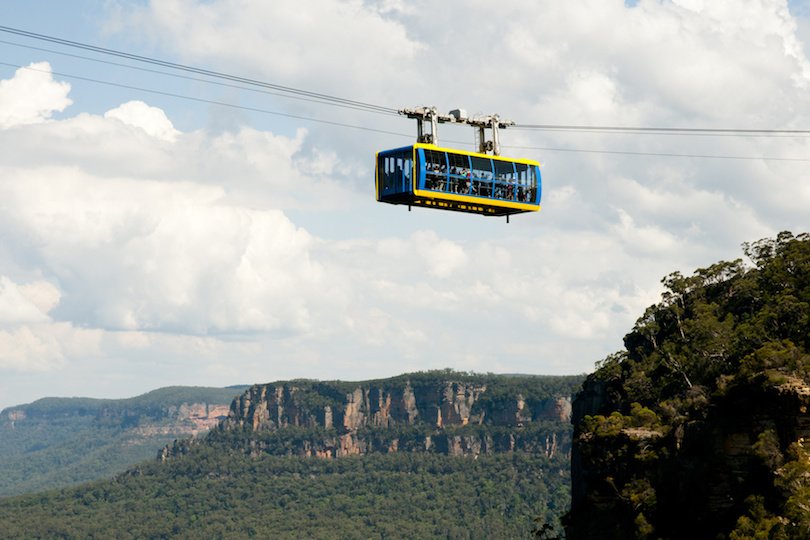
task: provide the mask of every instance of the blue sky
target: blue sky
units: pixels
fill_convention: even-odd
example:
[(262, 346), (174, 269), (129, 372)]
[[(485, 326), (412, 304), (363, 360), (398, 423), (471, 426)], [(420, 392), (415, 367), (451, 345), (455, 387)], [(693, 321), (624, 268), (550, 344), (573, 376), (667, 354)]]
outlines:
[[(356, 380), (445, 367), (463, 370), (562, 374), (584, 372), (616, 349), (644, 308), (659, 299), (661, 277), (741, 256), (740, 244), (787, 230), (806, 231), (810, 191), (808, 138), (673, 136), (508, 129), (502, 133), (503, 153), (543, 162), (544, 198), (542, 212), (504, 220), (377, 204), (373, 195), (373, 152), (410, 143), (416, 127), (407, 119), (354, 111), (156, 74), (65, 55), (118, 60), (0, 32), (0, 340), (0, 408), (54, 394), (121, 398), (166, 385), (226, 385), (302, 377)], [(0, 4), (1, 25), (393, 108), (435, 104), (443, 112), (460, 106), (475, 114), (498, 113), (521, 124), (660, 126), (707, 128), (807, 129), (810, 123), (807, 3), (771, 1), (750, 2), (578, 0), (571, 2), (502, 2), (496, 10), (486, 3), (312, 0), (296, 6), (245, 0), (196, 0), (47, 2), (10, 0)], [(443, 125), (438, 136), (449, 144), (472, 149), (470, 129)], [(240, 109), (92, 82), (83, 78), (238, 105)], [(257, 112), (248, 107), (363, 127), (354, 129)]]

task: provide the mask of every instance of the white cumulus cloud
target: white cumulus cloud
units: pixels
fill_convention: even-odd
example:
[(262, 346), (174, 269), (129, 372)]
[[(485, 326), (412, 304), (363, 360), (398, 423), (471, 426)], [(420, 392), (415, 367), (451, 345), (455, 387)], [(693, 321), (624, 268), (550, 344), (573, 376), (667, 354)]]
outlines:
[(105, 118), (115, 118), (130, 126), (141, 129), (149, 135), (166, 141), (173, 142), (179, 134), (167, 117), (164, 111), (156, 107), (152, 107), (141, 101), (136, 100), (125, 103), (114, 109), (107, 111), (104, 115)]
[(52, 80), (51, 67), (48, 62), (31, 63), (28, 67), (19, 68), (11, 79), (0, 80), (0, 129), (21, 125), (38, 123), (49, 119), (54, 112), (63, 110), (73, 102), (67, 97), (71, 86), (65, 82), (59, 82)]

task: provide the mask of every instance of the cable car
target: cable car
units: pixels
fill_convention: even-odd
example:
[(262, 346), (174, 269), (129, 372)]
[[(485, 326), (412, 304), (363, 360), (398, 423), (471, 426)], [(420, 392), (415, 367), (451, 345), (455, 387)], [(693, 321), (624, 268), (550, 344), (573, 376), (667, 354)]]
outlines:
[(417, 143), (410, 146), (378, 152), (376, 166), (376, 195), (379, 202), (412, 206), (418, 206), (493, 216), (503, 216), (540, 210), (541, 176), (539, 162), (526, 159), (512, 159), (504, 157), (439, 147), (431, 144)]
[[(513, 124), (501, 121), (496, 115), (482, 120), (468, 120), (463, 110), (450, 111), (451, 116), (439, 116), (434, 108), (420, 108), (415, 110), (407, 109), (400, 112), (418, 120), (418, 142), (408, 146), (378, 152), (376, 156), (376, 197), (378, 201), (393, 204), (424, 207), (492, 216), (506, 216), (539, 210), (542, 190), (540, 163), (532, 160), (507, 158), (499, 155), (497, 128)], [(479, 126), (481, 153), (441, 147), (436, 144), (436, 127), (438, 122), (462, 122)], [(431, 133), (423, 134), (422, 120), (430, 120), (432, 127)], [(493, 141), (484, 141), (484, 127), (493, 129)], [(484, 153), (491, 148), (494, 154)]]

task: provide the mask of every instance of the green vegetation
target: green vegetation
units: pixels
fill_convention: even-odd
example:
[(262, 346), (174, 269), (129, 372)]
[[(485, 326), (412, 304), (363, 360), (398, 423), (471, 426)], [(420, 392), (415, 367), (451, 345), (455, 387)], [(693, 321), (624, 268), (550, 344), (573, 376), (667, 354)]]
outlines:
[[(810, 495), (810, 460), (801, 440), (810, 434), (805, 427), (810, 403), (810, 235), (783, 233), (775, 237), (742, 246), (752, 265), (739, 260), (717, 263), (688, 277), (676, 272), (663, 279), (666, 289), (661, 302), (648, 308), (624, 340), (625, 350), (607, 357), (584, 385), (579, 398), (589, 405), (575, 432), (575, 444), (581, 457), (572, 476), (582, 495), (575, 498), (567, 527), (569, 538), (807, 538), (810, 516), (805, 503)], [(599, 507), (592, 502), (602, 497)]]
[(566, 457), (549, 460), (542, 456), (522, 453), (483, 455), (476, 458), (412, 453), (374, 454), (330, 460), (264, 455), (259, 458), (223, 453), (208, 447), (195, 447), (191, 454), (165, 464), (151, 463), (115, 479), (61, 491), (0, 500), (0, 520), (5, 538), (59, 537), (74, 538), (434, 538), (527, 538), (534, 526), (533, 517), (538, 516), (553, 524), (568, 505), (568, 465)]
[(11, 495), (61, 487), (114, 475), (143, 460), (153, 458), (162, 447), (189, 433), (191, 426), (188, 421), (178, 421), (177, 411), (184, 404), (198, 403), (227, 404), (244, 388), (167, 387), (128, 399), (47, 398), (25, 405), (9, 408), (0, 413), (0, 496)]
[[(327, 405), (344, 408), (348, 395), (361, 386), (373, 392), (404, 390), (408, 382), (424, 408), (437, 410), (445, 391), (456, 392), (454, 383), (476, 389), (480, 400), (492, 394), (481, 406), (486, 422), (436, 426), (435, 414), (408, 424), (400, 415), (390, 428), (369, 424), (348, 431), (342, 424), (311, 428), (312, 422), (278, 428), (251, 429), (251, 423), (220, 426), (203, 438), (176, 441), (162, 459), (144, 463), (113, 479), (57, 491), (0, 499), (0, 519), (4, 537), (134, 538), (529, 538), (539, 522), (560, 531), (560, 516), (568, 509), (571, 426), (552, 410), (558, 399), (572, 395), (583, 377), (552, 377), (461, 374), (445, 370), (407, 375), (381, 381), (347, 382), (293, 381), (268, 385), (285, 394), (283, 404), (292, 419), (310, 419), (312, 410)], [(368, 453), (331, 459), (303, 455), (332, 447), (350, 437)], [(516, 422), (518, 395), (526, 402), (526, 422)], [(249, 391), (258, 396), (264, 389), (258, 385)]]

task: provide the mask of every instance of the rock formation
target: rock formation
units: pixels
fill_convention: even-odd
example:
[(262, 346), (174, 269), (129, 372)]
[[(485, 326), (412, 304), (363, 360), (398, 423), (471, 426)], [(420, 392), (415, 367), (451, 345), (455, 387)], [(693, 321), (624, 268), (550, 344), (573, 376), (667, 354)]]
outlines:
[[(207, 439), (212, 443), (228, 440), (231, 446), (245, 448), (251, 454), (276, 453), (333, 458), (372, 452), (425, 451), (456, 455), (475, 455), (485, 453), (521, 450), (540, 452), (550, 457), (570, 449), (571, 392), (580, 378), (477, 376), (439, 372), (443, 375), (402, 376), (387, 380), (352, 383), (343, 382), (293, 381), (255, 385), (233, 401), (227, 418)], [(183, 451), (190, 441), (180, 441), (160, 454), (163, 460)], [(545, 387), (546, 382), (555, 379), (563, 380), (560, 393), (552, 394)]]

